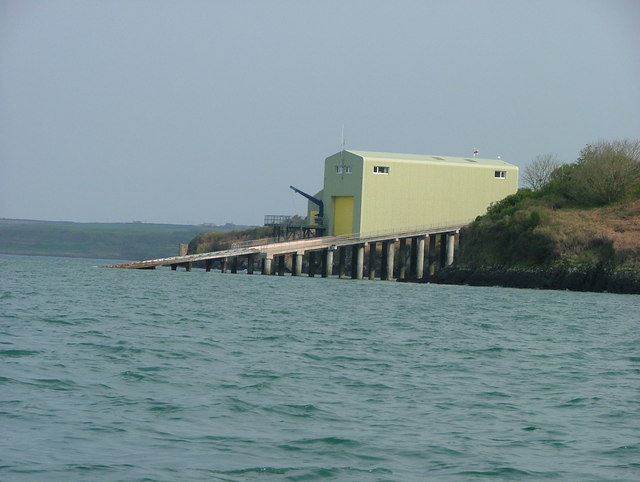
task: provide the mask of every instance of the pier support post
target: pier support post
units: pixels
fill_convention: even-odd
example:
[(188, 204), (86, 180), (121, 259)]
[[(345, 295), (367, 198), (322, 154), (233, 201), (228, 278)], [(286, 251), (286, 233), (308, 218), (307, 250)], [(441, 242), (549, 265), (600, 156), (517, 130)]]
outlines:
[(251, 254), (247, 256), (247, 274), (253, 274), (254, 270), (255, 255)]
[(231, 261), (231, 273), (233, 274), (237, 274), (238, 262), (238, 257), (236, 256), (234, 256)]
[(272, 273), (272, 264), (273, 258), (271, 257), (264, 257), (262, 261), (262, 275), (271, 275)]
[(395, 245), (395, 240), (390, 240), (388, 241), (384, 241), (382, 247), (382, 261), (381, 280), (393, 280), (394, 263)]
[(376, 264), (376, 242), (369, 242), (369, 249), (368, 272), (368, 276), (369, 280), (375, 280)]
[(205, 262), (205, 270), (206, 272), (210, 272), (211, 270), (213, 260), (209, 259), (208, 258)]
[(277, 256), (278, 260), (277, 272), (279, 276), (284, 276), (285, 273), (286, 263), (285, 255), (279, 255), (278, 258)]
[(356, 279), (357, 263), (357, 255), (358, 257), (357, 249), (357, 245), (351, 245), (351, 253), (350, 257), (351, 261), (351, 273), (350, 275), (351, 279)]
[(429, 254), (428, 252), (429, 267), (428, 273), (431, 277), (435, 274), (437, 254), (436, 253), (436, 245), (437, 235), (433, 235), (429, 237)]
[(352, 279), (356, 279), (363, 280), (364, 262), (364, 258), (365, 244), (360, 244), (352, 246)]
[(414, 243), (416, 246), (415, 254), (415, 258), (414, 279), (422, 279), (424, 275), (424, 265), (425, 243), (425, 237), (421, 236), (414, 238)]
[(453, 233), (449, 233), (448, 238), (447, 246), (446, 261), (446, 266), (449, 266), (453, 264), (454, 257), (455, 239), (456, 233), (452, 232)]
[(227, 258), (223, 258), (221, 259), (220, 260), (220, 269), (221, 273), (225, 273), (226, 272)]
[(447, 235), (448, 234), (444, 233), (440, 235), (440, 257), (439, 268), (441, 268), (445, 267), (446, 262), (447, 240)]
[(339, 249), (338, 270), (338, 277), (341, 279), (345, 278), (346, 255), (346, 247), (342, 245)]
[(400, 239), (399, 250), (398, 278), (400, 280), (404, 280), (406, 277), (407, 253), (407, 239), (405, 238)]
[(323, 252), (323, 262), (322, 277), (326, 278), (331, 277), (333, 273), (333, 269), (334, 251), (330, 249), (325, 249)]
[(171, 270), (176, 271), (177, 269), (177, 264), (172, 264), (171, 266)]
[(409, 279), (415, 279), (416, 275), (417, 246), (417, 238), (413, 237), (408, 240), (410, 242), (410, 246), (408, 246), (409, 259), (408, 262), (408, 275)]
[(388, 270), (387, 266), (388, 260), (388, 248), (389, 246), (388, 241), (383, 241), (381, 247), (381, 268), (380, 279), (383, 280), (389, 279), (386, 277)]
[(292, 256), (292, 276), (300, 276), (302, 272), (302, 268), (303, 254), (301, 253), (293, 253)]
[(316, 268), (316, 252), (314, 251), (310, 251), (308, 257), (308, 275), (309, 277), (313, 277), (315, 276)]

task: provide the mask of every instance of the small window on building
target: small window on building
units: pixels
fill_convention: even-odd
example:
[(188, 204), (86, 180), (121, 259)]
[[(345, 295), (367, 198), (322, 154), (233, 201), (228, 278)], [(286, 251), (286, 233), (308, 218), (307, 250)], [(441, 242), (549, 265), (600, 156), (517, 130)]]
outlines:
[(373, 166), (373, 172), (377, 174), (389, 174), (389, 167), (387, 166)]
[(494, 177), (497, 179), (506, 179), (506, 171), (495, 171)]
[(350, 166), (336, 165), (336, 173), (339, 174), (351, 174), (352, 172), (352, 167)]

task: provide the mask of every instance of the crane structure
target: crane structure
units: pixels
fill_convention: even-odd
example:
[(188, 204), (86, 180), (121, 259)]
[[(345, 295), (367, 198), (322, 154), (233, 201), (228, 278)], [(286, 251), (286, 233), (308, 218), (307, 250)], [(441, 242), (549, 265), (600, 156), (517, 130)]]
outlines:
[(293, 186), (289, 186), (293, 191), (301, 195), (318, 206), (319, 210), (318, 214), (315, 218), (315, 225), (321, 228), (323, 226), (324, 214), (324, 203), (322, 200), (318, 199), (311, 195), (300, 190)]

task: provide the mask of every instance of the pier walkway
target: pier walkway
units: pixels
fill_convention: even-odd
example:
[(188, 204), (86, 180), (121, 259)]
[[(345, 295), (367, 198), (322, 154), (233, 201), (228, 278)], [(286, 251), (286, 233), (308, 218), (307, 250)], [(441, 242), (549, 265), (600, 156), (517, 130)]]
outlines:
[(237, 243), (227, 250), (155, 259), (110, 265), (105, 267), (127, 269), (154, 269), (159, 266), (169, 266), (174, 270), (181, 266), (190, 272), (193, 264), (200, 261), (208, 272), (213, 268), (215, 262), (223, 272), (229, 269), (233, 273), (238, 272), (239, 258), (246, 258), (246, 272), (253, 275), (256, 262), (260, 263), (261, 273), (267, 275), (274, 274), (283, 275), (288, 269), (293, 276), (301, 276), (303, 267), (303, 256), (307, 256), (308, 276), (319, 274), (324, 277), (336, 275), (341, 278), (346, 277), (346, 259), (350, 257), (351, 279), (376, 279), (376, 270), (379, 266), (379, 278), (383, 280), (411, 278), (420, 279), (426, 274), (433, 274), (437, 268), (449, 265), (453, 262), (456, 236), (464, 223), (454, 225), (407, 230), (402, 232), (361, 234), (338, 236), (328, 236), (291, 241), (254, 244), (250, 242)]

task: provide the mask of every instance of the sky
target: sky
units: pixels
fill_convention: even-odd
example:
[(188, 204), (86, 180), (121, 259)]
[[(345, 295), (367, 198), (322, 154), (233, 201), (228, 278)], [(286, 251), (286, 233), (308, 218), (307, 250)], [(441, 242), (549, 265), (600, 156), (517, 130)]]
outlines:
[(587, 143), (604, 140), (640, 138), (640, 0), (625, 0), (0, 0), (0, 218), (87, 222), (141, 222), (178, 224), (227, 223), (261, 225), (265, 214), (306, 214), (306, 200), (289, 189), (290, 184), (312, 194), (322, 189), (324, 158), (340, 151), (343, 128), (346, 149), (467, 157), (477, 148), (480, 157), (501, 158), (522, 168), (538, 155), (551, 154), (571, 163)]

